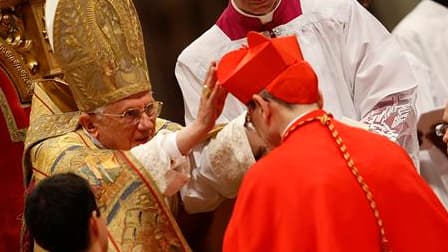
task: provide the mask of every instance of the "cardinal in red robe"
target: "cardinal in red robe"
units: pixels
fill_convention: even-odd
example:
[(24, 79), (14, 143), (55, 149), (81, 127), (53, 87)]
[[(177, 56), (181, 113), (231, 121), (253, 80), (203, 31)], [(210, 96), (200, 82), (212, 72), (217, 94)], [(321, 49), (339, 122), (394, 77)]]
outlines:
[(225, 234), (223, 252), (279, 251), (284, 252), (350, 252), (377, 252), (382, 251), (405, 252), (423, 252), (448, 251), (448, 214), (429, 187), (418, 174), (409, 156), (400, 146), (384, 137), (339, 121), (322, 109), (322, 99), (318, 89), (318, 80), (313, 70), (303, 57), (295, 37), (268, 39), (257, 33), (249, 33), (248, 38), (248, 47), (228, 53), (219, 62), (217, 73), (219, 83), (248, 107), (248, 124), (253, 126), (271, 149), (269, 153), (249, 169), (243, 180), (232, 216)]

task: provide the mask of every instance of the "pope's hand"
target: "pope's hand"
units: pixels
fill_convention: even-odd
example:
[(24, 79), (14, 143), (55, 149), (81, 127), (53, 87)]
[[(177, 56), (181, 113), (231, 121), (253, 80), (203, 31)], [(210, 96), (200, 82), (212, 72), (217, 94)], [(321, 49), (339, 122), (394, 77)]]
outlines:
[(227, 93), (224, 89), (217, 84), (216, 69), (216, 64), (214, 61), (209, 68), (203, 88), (200, 103), (196, 120), (186, 127), (177, 132), (176, 141), (178, 148), (181, 153), (186, 154), (196, 145), (203, 141), (209, 131), (213, 129), (215, 122), (221, 113), (222, 112)]
[(210, 131), (214, 126), (217, 119), (220, 115), (223, 109), (227, 93), (221, 86), (217, 84), (216, 69), (216, 63), (213, 61), (209, 68), (203, 88), (199, 107), (198, 111), (197, 118), (193, 124), (197, 124), (196, 126), (200, 129), (206, 132)]

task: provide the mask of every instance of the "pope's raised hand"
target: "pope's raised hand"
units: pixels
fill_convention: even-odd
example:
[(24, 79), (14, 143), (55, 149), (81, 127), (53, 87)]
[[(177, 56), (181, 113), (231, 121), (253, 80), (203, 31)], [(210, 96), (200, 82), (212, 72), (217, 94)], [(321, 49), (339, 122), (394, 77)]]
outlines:
[(206, 137), (208, 132), (213, 129), (215, 122), (221, 113), (223, 109), (224, 104), (227, 93), (224, 89), (217, 84), (216, 69), (216, 63), (213, 62), (209, 68), (203, 88), (199, 107), (197, 117), (191, 124), (177, 132), (176, 137), (176, 141), (179, 151), (183, 154), (187, 154), (193, 147), (201, 142)]
[(208, 132), (208, 131), (212, 129), (215, 124), (215, 122), (222, 112), (227, 94), (227, 92), (221, 86), (217, 84), (216, 68), (216, 63), (212, 62), (209, 68), (204, 84), (197, 116), (196, 122), (200, 128)]

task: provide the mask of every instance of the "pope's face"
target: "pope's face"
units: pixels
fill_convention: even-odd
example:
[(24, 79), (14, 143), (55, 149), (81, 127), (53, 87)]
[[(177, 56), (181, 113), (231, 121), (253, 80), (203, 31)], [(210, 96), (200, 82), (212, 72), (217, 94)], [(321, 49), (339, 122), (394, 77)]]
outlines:
[(269, 13), (270, 11), (274, 9), (279, 0), (235, 0), (235, 4), (242, 10), (248, 13), (256, 15), (263, 15)]
[(106, 106), (104, 110), (100, 113), (93, 115), (93, 120), (95, 124), (96, 130), (93, 136), (97, 138), (104, 147), (111, 149), (116, 149), (127, 150), (137, 145), (145, 143), (152, 138), (155, 132), (155, 123), (159, 112), (154, 112), (151, 116), (146, 113), (142, 113), (137, 117), (132, 120), (126, 117), (121, 117), (109, 116), (114, 115), (125, 114), (129, 112), (141, 111), (150, 104), (154, 104), (154, 100), (150, 92), (144, 92), (127, 98)]

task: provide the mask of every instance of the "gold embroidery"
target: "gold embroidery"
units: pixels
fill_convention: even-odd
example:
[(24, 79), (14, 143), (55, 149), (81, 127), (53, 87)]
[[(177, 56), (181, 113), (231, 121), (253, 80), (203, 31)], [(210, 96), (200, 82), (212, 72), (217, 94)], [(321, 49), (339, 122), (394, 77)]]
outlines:
[(43, 115), (35, 119), (30, 125), (25, 143), (26, 148), (40, 141), (48, 138), (62, 135), (69, 132), (73, 132), (78, 126), (79, 116), (79, 112), (73, 112), (69, 113), (50, 115)]
[(15, 119), (9, 106), (5, 95), (1, 89), (0, 92), (0, 106), (3, 116), (5, 119), (9, 134), (12, 142), (23, 142), (25, 139), (26, 133), (26, 129), (18, 129)]
[[(138, 238), (143, 241), (138, 245), (135, 240), (135, 238), (127, 244), (132, 246), (128, 247), (129, 251), (134, 251), (135, 248), (143, 247), (147, 247), (153, 244), (159, 244), (161, 251), (191, 251), (178, 226), (174, 218), (170, 213), (169, 207), (165, 203), (164, 198), (159, 191), (147, 170), (136, 165), (139, 162), (131, 155), (129, 155), (125, 152), (119, 151), (123, 159), (127, 161), (128, 165), (140, 178), (143, 183), (142, 187), (144, 187), (152, 193), (150, 194), (145, 193), (140, 195), (136, 202), (149, 203), (152, 205), (149, 209), (152, 214), (144, 216), (140, 214), (138, 221), (140, 222), (140, 229), (133, 229), (135, 234), (139, 234)], [(125, 223), (128, 224), (133, 223), (131, 222), (133, 221)], [(159, 204), (153, 204), (157, 202)]]
[(81, 111), (90, 111), (107, 104), (117, 101), (135, 94), (150, 90), (150, 83), (143, 42), (143, 37), (137, 13), (131, 1), (121, 0), (60, 0), (57, 7), (54, 24), (54, 44), (55, 54), (65, 73), (64, 77), (70, 86), (77, 105)]
[[(87, 179), (94, 189), (98, 204), (107, 222), (108, 230), (121, 251), (157, 251), (161, 252), (184, 251), (191, 251), (169, 210), (163, 197), (159, 192), (146, 169), (141, 166), (133, 157), (126, 152), (98, 149), (85, 134), (81, 129), (77, 131), (47, 140), (33, 147), (32, 153), (40, 152), (36, 155), (30, 155), (34, 166), (42, 168), (43, 172), (50, 174), (66, 172), (74, 172)], [(34, 175), (37, 181), (43, 178), (35, 173)]]
[(28, 69), (26, 69), (20, 55), (19, 55), (12, 50), (9, 45), (8, 45), (0, 39), (0, 65), (4, 65), (5, 68), (11, 76), (12, 82), (15, 86), (18, 92), (20, 99), (22, 103), (30, 103), (32, 94), (34, 86), (30, 76), (31, 75)]

